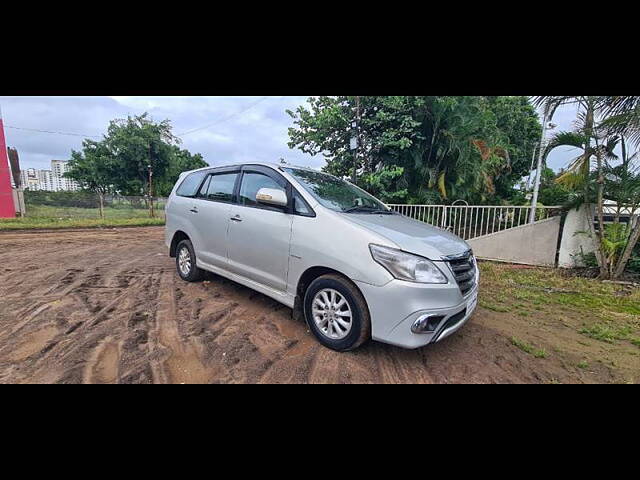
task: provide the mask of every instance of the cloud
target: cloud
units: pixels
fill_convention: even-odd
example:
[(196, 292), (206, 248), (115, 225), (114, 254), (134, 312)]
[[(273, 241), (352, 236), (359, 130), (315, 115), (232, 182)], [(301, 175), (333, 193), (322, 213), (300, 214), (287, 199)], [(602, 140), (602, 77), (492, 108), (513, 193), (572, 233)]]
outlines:
[[(578, 109), (576, 105), (566, 105), (559, 108), (555, 113), (552, 122), (556, 127), (552, 130), (547, 130), (547, 138), (549, 138), (555, 133), (573, 130), (575, 121), (577, 117)], [(579, 149), (568, 147), (558, 147), (551, 152), (547, 159), (547, 166), (558, 172), (561, 168), (566, 168), (570, 163), (579, 153)], [(539, 108), (540, 117), (542, 122), (542, 110)]]
[[(101, 136), (105, 133), (110, 120), (148, 112), (155, 121), (168, 119), (172, 122), (174, 133), (179, 134), (208, 125), (218, 123), (210, 127), (184, 136), (182, 146), (194, 153), (201, 153), (207, 162), (213, 165), (251, 161), (278, 161), (281, 157), (296, 164), (318, 167), (326, 164), (322, 156), (312, 157), (297, 150), (289, 150), (287, 129), (292, 125), (292, 120), (284, 111), (305, 103), (307, 97), (266, 97), (258, 104), (250, 106), (263, 97), (149, 97), (116, 96), (112, 97), (0, 97), (5, 125), (26, 128)], [(34, 168), (49, 169), (51, 159), (68, 159), (72, 150), (82, 149), (82, 137), (51, 134), (5, 128), (8, 145), (18, 149), (22, 168)]]
[[(170, 119), (176, 135), (213, 124), (210, 128), (200, 130), (184, 136), (182, 146), (194, 153), (201, 153), (207, 162), (212, 165), (250, 161), (278, 161), (282, 157), (294, 164), (318, 168), (326, 163), (321, 155), (313, 157), (296, 150), (289, 150), (287, 129), (292, 126), (292, 120), (286, 113), (287, 109), (295, 110), (299, 105), (306, 104), (307, 96), (278, 96), (265, 98), (256, 96), (170, 97), (157, 96), (145, 97), (125, 96), (103, 97), (77, 97), (0, 97), (5, 125), (12, 126), (102, 136), (105, 132), (110, 120), (148, 112), (155, 121)], [(5, 128), (8, 145), (18, 149), (22, 167), (49, 168), (51, 159), (68, 159), (72, 149), (79, 150), (82, 146), (82, 137), (58, 135)], [(556, 171), (565, 166), (577, 155), (577, 149), (559, 148), (552, 152), (548, 160), (548, 165)], [(558, 126), (555, 131), (570, 130), (576, 117), (576, 106), (565, 106), (558, 110), (553, 120)]]

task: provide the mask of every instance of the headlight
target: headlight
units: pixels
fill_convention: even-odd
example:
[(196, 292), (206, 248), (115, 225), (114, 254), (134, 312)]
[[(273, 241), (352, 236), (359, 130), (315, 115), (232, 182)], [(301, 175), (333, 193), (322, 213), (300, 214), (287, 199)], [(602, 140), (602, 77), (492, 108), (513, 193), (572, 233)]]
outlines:
[(444, 284), (448, 283), (447, 278), (433, 262), (423, 257), (406, 253), (396, 249), (371, 244), (370, 249), (371, 253), (374, 260), (385, 268), (397, 279), (419, 283)]

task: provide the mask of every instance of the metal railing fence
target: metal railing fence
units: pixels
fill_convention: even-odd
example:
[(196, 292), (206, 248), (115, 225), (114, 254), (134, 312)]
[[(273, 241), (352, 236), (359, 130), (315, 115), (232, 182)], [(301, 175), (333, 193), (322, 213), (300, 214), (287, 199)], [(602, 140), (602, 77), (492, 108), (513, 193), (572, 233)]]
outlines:
[[(100, 218), (100, 200), (97, 194), (90, 192), (37, 192), (25, 191), (24, 195), (26, 211), (25, 217), (68, 219), (83, 219)], [(103, 213), (105, 219), (129, 219), (146, 218), (150, 217), (149, 198), (141, 196), (106, 195), (103, 199)], [(164, 210), (167, 198), (153, 197), (153, 213), (155, 218), (164, 218)]]
[[(388, 207), (401, 214), (414, 219), (448, 230), (466, 240), (482, 236), (527, 224), (531, 206), (502, 206), (426, 205), (388, 204)], [(536, 220), (542, 220), (560, 214), (562, 207), (556, 206), (539, 206), (536, 211)]]

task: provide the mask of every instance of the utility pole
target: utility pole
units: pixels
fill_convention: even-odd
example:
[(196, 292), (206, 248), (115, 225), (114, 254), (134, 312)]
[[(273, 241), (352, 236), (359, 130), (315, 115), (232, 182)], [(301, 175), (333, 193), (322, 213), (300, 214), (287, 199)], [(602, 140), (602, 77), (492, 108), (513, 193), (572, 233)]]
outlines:
[(532, 185), (532, 176), (536, 162), (536, 156), (538, 145), (534, 145), (531, 161), (529, 173), (526, 183), (526, 191), (528, 192), (529, 189)]
[(541, 173), (545, 147), (545, 139), (549, 120), (550, 122), (549, 113), (549, 107), (545, 106), (543, 118), (543, 126), (538, 155), (538, 159), (532, 199), (529, 222), (530, 224), (535, 222), (538, 196), (541, 178)]
[(153, 200), (153, 187), (152, 180), (153, 176), (152, 163), (152, 146), (150, 141), (149, 146), (149, 163), (147, 167), (148, 169), (148, 180), (149, 186), (148, 191), (149, 203), (150, 217), (154, 219), (155, 213), (154, 215)]
[(148, 176), (149, 188), (148, 192), (149, 198), (150, 218), (154, 218), (153, 198), (152, 181), (153, 175), (152, 166), (150, 163), (148, 166)]
[(355, 132), (352, 132), (356, 135), (351, 139), (351, 143), (350, 147), (353, 152), (354, 150), (354, 162), (352, 179), (352, 183), (356, 185), (357, 179), (357, 173), (359, 154), (361, 146), (360, 129), (360, 96), (356, 96), (356, 117), (355, 124), (356, 125), (352, 124), (352, 128), (354, 128)]

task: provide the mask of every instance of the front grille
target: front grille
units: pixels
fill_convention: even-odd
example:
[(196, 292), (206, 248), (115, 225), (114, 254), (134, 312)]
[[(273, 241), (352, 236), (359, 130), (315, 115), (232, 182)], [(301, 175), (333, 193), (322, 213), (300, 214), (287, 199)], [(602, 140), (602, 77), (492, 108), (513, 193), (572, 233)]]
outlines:
[(445, 257), (444, 259), (449, 265), (453, 273), (457, 283), (463, 296), (470, 292), (475, 287), (476, 277), (476, 262), (471, 249), (463, 254)]

